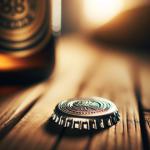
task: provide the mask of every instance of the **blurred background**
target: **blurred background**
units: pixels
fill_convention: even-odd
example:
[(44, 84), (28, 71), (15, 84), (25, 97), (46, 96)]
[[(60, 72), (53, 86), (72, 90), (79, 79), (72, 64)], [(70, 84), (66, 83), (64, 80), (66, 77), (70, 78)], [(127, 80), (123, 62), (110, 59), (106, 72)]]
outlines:
[[(70, 0), (55, 0), (55, 3), (62, 3), (62, 33), (66, 33), (77, 32), (85, 31), (88, 29), (92, 28), (96, 28), (105, 24), (109, 22), (116, 16), (122, 12), (135, 8), (142, 5), (148, 5), (149, 1), (147, 0)], [(56, 11), (60, 8), (57, 8)], [(59, 5), (56, 6), (59, 7)]]
[(150, 46), (150, 28), (149, 30), (150, 22), (149, 18), (150, 14), (150, 2), (147, 0), (70, 0), (54, 0), (54, 13), (55, 15), (53, 21), (53, 28), (56, 33), (61, 30), (62, 35), (66, 34), (77, 33), (91, 37), (96, 41), (101, 42), (106, 42), (107, 44), (111, 44), (125, 47), (135, 49), (137, 49), (132, 51), (147, 53)]
[[(41, 48), (37, 46), (36, 48), (32, 41), (30, 47), (36, 49), (40, 49), (40, 51), (32, 51), (24, 50), (20, 48), (20, 51), (12, 50), (11, 49), (11, 53), (1, 47), (0, 56), (0, 78), (3, 79), (0, 83), (13, 82), (19, 82), (18, 79), (20, 79), (23, 84), (27, 81), (23, 78), (28, 78), (29, 81), (33, 81), (36, 77), (37, 80), (49, 77), (49, 74), (52, 72), (55, 65), (55, 44), (55, 39), (62, 36), (72, 34), (81, 36), (97, 44), (97, 46), (104, 44), (109, 47), (113, 49), (113, 53), (115, 50), (129, 52), (133, 52), (136, 56), (139, 54), (149, 59), (150, 37), (150, 4), (149, 0), (52, 0), (46, 2), (51, 2), (49, 11), (50, 17), (46, 14), (45, 25), (46, 27), (40, 25), (48, 31), (46, 32), (47, 36), (50, 36), (48, 42)], [(4, 21), (13, 16), (9, 16), (8, 18), (1, 17), (0, 21)], [(49, 34), (49, 30), (51, 33), (51, 27), (55, 36)], [(33, 2), (33, 4), (38, 1), (26, 1), (29, 4)], [(39, 3), (44, 4), (44, 2), (39, 1), (37, 6), (40, 7)], [(41, 42), (45, 40), (43, 35)], [(4, 5), (2, 1), (0, 7)], [(120, 47), (118, 48), (114, 48), (111, 46)], [(24, 31), (19, 28), (20, 32)], [(6, 35), (1, 33), (0, 36)], [(14, 78), (9, 79), (10, 76)], [(24, 36), (28, 34), (22, 34)], [(8, 45), (6, 43), (6, 48)], [(29, 72), (31, 73), (29, 76)]]

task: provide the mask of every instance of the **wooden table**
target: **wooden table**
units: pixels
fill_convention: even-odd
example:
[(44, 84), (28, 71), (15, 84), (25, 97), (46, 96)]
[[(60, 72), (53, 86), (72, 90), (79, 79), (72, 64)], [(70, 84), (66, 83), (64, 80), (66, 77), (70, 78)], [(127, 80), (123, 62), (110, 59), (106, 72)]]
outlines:
[[(0, 150), (48, 150), (52, 149), (65, 150), (101, 150), (105, 149), (107, 150), (111, 149), (116, 150), (132, 150), (149, 149), (150, 137), (150, 66), (148, 62), (134, 54), (128, 54), (122, 51), (122, 49), (109, 47), (102, 44), (97, 45), (79, 36), (62, 37), (58, 42), (56, 53), (56, 66), (53, 74), (48, 81), (29, 87), (19, 89), (16, 91), (16, 87), (0, 87), (1, 94), (0, 103)], [(104, 131), (83, 133), (83, 131), (72, 131), (59, 127), (49, 122), (49, 119), (57, 103), (64, 99), (75, 97), (84, 97), (87, 96), (98, 96), (110, 99), (118, 106), (121, 117), (120, 123)], [(6, 93), (11, 90), (10, 94)]]

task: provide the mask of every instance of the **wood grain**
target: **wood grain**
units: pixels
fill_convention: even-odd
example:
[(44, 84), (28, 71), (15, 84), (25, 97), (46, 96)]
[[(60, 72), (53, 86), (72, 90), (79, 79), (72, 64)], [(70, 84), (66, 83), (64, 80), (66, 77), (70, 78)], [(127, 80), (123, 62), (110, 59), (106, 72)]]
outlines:
[(84, 96), (99, 96), (108, 98), (115, 102), (119, 109), (121, 116), (121, 121), (115, 126), (105, 131), (98, 133), (93, 133), (89, 132), (85, 137), (82, 137), (82, 133), (77, 137), (72, 136), (72, 138), (66, 136), (68, 131), (65, 132), (63, 137), (59, 145), (58, 149), (63, 150), (76, 149), (80, 150), (85, 149), (97, 150), (110, 149), (128, 149), (126, 150), (133, 149), (131, 150), (138, 149), (142, 149), (141, 131), (140, 128), (138, 110), (137, 103), (134, 90), (134, 84), (132, 81), (129, 64), (127, 59), (120, 55), (105, 54), (105, 56), (96, 63), (95, 67), (95, 71), (82, 90), (79, 96), (83, 97)]
[[(0, 142), (0, 149), (3, 150), (11, 149), (32, 150), (47, 150), (51, 149), (66, 150), (119, 150), (121, 149), (126, 150), (142, 150), (143, 146), (142, 139), (139, 115), (139, 104), (136, 97), (135, 84), (133, 78), (132, 69), (134, 66), (131, 58), (124, 54), (108, 50), (110, 48), (103, 46), (97, 46), (81, 38), (83, 37), (72, 37), (61, 38), (57, 44), (56, 59), (56, 65), (54, 73), (52, 77), (49, 81), (47, 91), (44, 86), (44, 93), (42, 97), (37, 100), (35, 98), (28, 100), (33, 96), (26, 97), (28, 93), (25, 92), (23, 97), (18, 96), (24, 100), (26, 105), (18, 102), (7, 100), (0, 111), (0, 116), (2, 116), (0, 129), (8, 122), (9, 118), (17, 118), (21, 111), (24, 114), (18, 117), (20, 118), (4, 137), (3, 136)], [(87, 96), (100, 96), (112, 100), (117, 106), (121, 115), (121, 119), (118, 124), (106, 130), (98, 132), (93, 132), (71, 131), (57, 126), (54, 123), (50, 122), (50, 118), (57, 103), (64, 99), (75, 97), (84, 97)], [(145, 91), (145, 83), (148, 79), (143, 83), (144, 78), (140, 81), (144, 86), (142, 93), (149, 93)], [(146, 98), (148, 94), (141, 94)], [(34, 93), (38, 93), (36, 89)], [(32, 93), (33, 88), (29, 93)], [(150, 128), (147, 128), (148, 133)], [(12, 113), (9, 109), (14, 111)], [(142, 103), (148, 103), (147, 101)], [(14, 109), (10, 109), (11, 106)], [(29, 110), (25, 113), (23, 112)], [(41, 93), (43, 93), (41, 89)], [(34, 103), (34, 105), (30, 104)]]
[(146, 144), (150, 146), (150, 91), (149, 93), (150, 87), (150, 67), (149, 63), (143, 62), (141, 62), (140, 67), (140, 79), (141, 95), (141, 99), (144, 112), (145, 118), (145, 124), (147, 133), (144, 134), (146, 134), (145, 137), (149, 139), (147, 141), (148, 143)]
[[(78, 89), (82, 88), (82, 86), (87, 77), (87, 73), (90, 74), (92, 68), (93, 70), (93, 65), (96, 61), (97, 55), (91, 55), (92, 53), (87, 54), (88, 50), (81, 44), (77, 41), (74, 45), (71, 41), (68, 43), (63, 39), (58, 45), (57, 58), (57, 62), (53, 81), (50, 83), (49, 88), (45, 95), (40, 99), (24, 117), (9, 133), (2, 141), (0, 145), (0, 149), (43, 149), (41, 150), (48, 149), (54, 149), (57, 144), (59, 140), (59, 135), (62, 131), (60, 129), (59, 134), (54, 134), (46, 130), (45, 127), (52, 113), (54, 108), (59, 101), (66, 98), (74, 97), (78, 93)], [(83, 47), (84, 53), (82, 50)]]
[(19, 92), (18, 92), (12, 96), (11, 96), (8, 98), (1, 99), (0, 120), (0, 139), (4, 137), (24, 116), (30, 109), (38, 100), (41, 96), (43, 93), (45, 89), (46, 84), (44, 83), (40, 83), (40, 84), (32, 86), (23, 90), (19, 90)]

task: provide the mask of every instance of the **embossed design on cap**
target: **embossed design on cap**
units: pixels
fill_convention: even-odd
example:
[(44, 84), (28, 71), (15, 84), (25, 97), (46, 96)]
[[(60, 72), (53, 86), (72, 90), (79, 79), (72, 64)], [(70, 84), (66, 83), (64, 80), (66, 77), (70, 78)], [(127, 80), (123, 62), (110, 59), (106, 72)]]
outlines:
[(60, 102), (56, 107), (52, 116), (53, 121), (58, 124), (65, 127), (71, 128), (84, 129), (89, 129), (87, 130), (94, 129), (103, 129), (111, 126), (115, 124), (119, 121), (119, 115), (118, 110), (114, 103), (106, 99), (98, 97), (91, 97), (89, 98), (69, 99), (70, 100)]

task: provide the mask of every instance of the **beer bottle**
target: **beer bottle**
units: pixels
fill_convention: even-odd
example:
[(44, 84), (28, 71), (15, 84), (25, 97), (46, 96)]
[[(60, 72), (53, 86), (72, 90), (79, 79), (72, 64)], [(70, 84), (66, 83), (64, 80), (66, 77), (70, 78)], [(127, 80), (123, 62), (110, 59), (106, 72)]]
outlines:
[(51, 21), (52, 11), (51, 13), (52, 0), (0, 0), (0, 84), (25, 84), (34, 83), (48, 78), (52, 71), (54, 66), (54, 37), (52, 33)]

